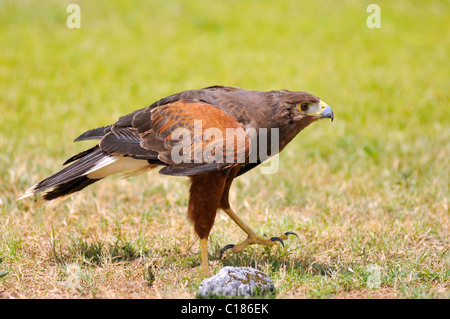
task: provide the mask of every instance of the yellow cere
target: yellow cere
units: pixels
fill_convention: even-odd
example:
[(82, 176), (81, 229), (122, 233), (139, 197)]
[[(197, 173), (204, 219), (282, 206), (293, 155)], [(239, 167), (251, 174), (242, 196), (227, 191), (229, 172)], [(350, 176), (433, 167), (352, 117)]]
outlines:
[(320, 105), (319, 103), (313, 104), (311, 104), (309, 109), (307, 113), (308, 115), (312, 116), (316, 116), (320, 115), (324, 108), (325, 108), (328, 106), (324, 101), (320, 101)]

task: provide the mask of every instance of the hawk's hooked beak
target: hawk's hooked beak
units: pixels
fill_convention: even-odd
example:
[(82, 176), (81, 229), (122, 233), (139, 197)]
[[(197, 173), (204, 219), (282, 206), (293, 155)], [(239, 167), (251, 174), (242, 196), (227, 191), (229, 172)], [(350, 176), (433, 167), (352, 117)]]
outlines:
[(323, 101), (321, 101), (321, 106), (322, 110), (320, 114), (321, 118), (330, 118), (332, 122), (334, 118), (334, 116), (333, 112), (330, 106)]

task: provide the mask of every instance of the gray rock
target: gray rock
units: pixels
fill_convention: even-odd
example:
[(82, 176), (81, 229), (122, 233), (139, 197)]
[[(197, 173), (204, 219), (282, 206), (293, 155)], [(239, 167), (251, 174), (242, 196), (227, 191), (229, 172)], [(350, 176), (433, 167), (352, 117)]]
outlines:
[(247, 267), (225, 267), (218, 272), (218, 274), (203, 280), (197, 293), (197, 298), (223, 298), (238, 297), (243, 298), (260, 297), (266, 295), (274, 295), (275, 289), (270, 277), (266, 274), (253, 268)]

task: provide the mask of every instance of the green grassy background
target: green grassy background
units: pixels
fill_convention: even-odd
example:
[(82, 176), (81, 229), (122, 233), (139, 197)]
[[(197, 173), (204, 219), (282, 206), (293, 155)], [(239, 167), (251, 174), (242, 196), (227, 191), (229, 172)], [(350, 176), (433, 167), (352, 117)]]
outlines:
[[(77, 1), (81, 8), (81, 29), (69, 29), (66, 25), (68, 1), (0, 1), (0, 271), (6, 272), (0, 279), (0, 297), (141, 297), (194, 296), (199, 283), (197, 242), (185, 218), (187, 196), (185, 180), (160, 177), (156, 172), (126, 180), (112, 179), (52, 208), (33, 209), (31, 200), (16, 202), (15, 198), (27, 188), (59, 168), (64, 160), (92, 144), (71, 142), (83, 131), (115, 121), (118, 117), (175, 92), (219, 84), (258, 90), (286, 89), (308, 91), (324, 99), (334, 110), (335, 122), (320, 121), (300, 134), (281, 154), (280, 170), (277, 175), (263, 176), (256, 170), (235, 181), (232, 197), (235, 208), (258, 231), (275, 234), (292, 229), (302, 236), (289, 242), (287, 250), (250, 248), (240, 256), (229, 255), (225, 261), (217, 261), (217, 248), (244, 238), (230, 221), (219, 215), (211, 237), (210, 258), (216, 270), (225, 264), (257, 266), (274, 277), (280, 297), (449, 297), (449, 193), (450, 123), (448, 50), (449, 46), (449, 1), (377, 1), (381, 8), (381, 29), (369, 29), (366, 25), (368, 1)], [(381, 268), (381, 284), (374, 290), (366, 286), (372, 264)], [(109, 282), (110, 274), (122, 274), (120, 286)], [(65, 284), (71, 278), (78, 278), (76, 287)]]

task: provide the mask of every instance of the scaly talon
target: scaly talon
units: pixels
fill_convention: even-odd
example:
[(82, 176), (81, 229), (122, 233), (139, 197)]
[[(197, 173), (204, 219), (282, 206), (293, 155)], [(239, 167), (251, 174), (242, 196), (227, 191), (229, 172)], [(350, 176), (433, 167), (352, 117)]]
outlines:
[(231, 249), (234, 253), (238, 253), (242, 251), (246, 246), (256, 244), (261, 244), (267, 246), (273, 246), (276, 242), (280, 242), (283, 247), (285, 247), (283, 240), (287, 239), (289, 235), (294, 235), (298, 237), (296, 233), (289, 231), (278, 237), (273, 237), (269, 239), (265, 233), (261, 237), (256, 236), (253, 232), (249, 234), (248, 238), (244, 241), (239, 244), (235, 245), (231, 244), (227, 245), (220, 250), (220, 260), (226, 250)]
[(219, 259), (222, 259), (223, 253), (228, 249), (230, 249), (234, 247), (236, 245), (230, 244), (227, 245), (223, 248), (222, 248), (220, 252), (220, 256)]
[(285, 247), (284, 244), (283, 240), (279, 237), (272, 237), (270, 240), (274, 242), (274, 241), (278, 241), (283, 245), (281, 246)]
[(289, 235), (294, 235), (298, 238), (300, 237), (295, 233), (290, 231), (286, 232), (284, 235), (288, 236)]

